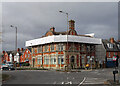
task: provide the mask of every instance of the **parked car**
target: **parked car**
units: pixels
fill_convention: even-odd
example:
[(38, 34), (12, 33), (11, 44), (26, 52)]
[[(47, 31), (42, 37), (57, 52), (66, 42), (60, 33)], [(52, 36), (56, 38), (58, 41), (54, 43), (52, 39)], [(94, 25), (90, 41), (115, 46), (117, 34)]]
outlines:
[(2, 64), (1, 69), (2, 70), (14, 70), (15, 69), (12, 63), (10, 62), (5, 63), (7, 64)]

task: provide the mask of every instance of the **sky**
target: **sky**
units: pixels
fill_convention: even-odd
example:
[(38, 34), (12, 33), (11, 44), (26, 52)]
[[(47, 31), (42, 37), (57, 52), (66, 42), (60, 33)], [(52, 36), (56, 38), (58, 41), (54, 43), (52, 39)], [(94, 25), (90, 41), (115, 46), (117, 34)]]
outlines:
[(59, 32), (66, 31), (67, 29), (67, 17), (66, 15), (59, 12), (61, 10), (68, 13), (69, 15), (69, 20), (71, 20), (71, 19), (75, 21), (75, 29), (77, 32), (77, 33), (81, 35), (91, 33), (95, 33), (95, 37), (105, 39), (109, 39), (110, 37), (114, 37), (117, 41), (118, 37), (118, 3), (116, 2), (3, 2), (2, 5), (2, 41), (3, 39), (2, 45), (2, 49), (5, 50), (14, 50), (15, 48), (15, 38), (16, 34), (15, 31), (15, 27), (11, 28), (10, 25), (16, 26), (18, 29), (17, 28), (18, 35), (17, 33), (18, 43), (18, 48), (25, 48), (25, 41), (37, 38), (39, 38), (45, 34), (51, 27), (55, 27), (55, 31)]

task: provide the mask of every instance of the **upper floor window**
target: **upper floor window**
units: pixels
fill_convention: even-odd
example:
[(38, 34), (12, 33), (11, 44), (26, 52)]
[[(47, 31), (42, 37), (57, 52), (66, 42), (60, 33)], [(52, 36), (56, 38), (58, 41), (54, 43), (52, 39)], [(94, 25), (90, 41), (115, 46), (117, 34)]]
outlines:
[(48, 46), (46, 44), (45, 46), (45, 51), (49, 50), (48, 49)]
[(92, 45), (90, 49), (91, 51), (95, 51), (95, 47)]
[(35, 55), (35, 48), (33, 48), (33, 52)]
[(51, 51), (54, 51), (54, 44), (51, 44)]
[(58, 49), (59, 51), (63, 51), (63, 44), (58, 44)]
[(113, 48), (113, 44), (109, 43), (107, 43), (108, 48)]
[(85, 49), (84, 44), (81, 44), (81, 51), (84, 51)]
[(39, 46), (38, 49), (38, 53), (42, 52), (42, 46)]
[(90, 47), (91, 46), (87, 45), (87, 51), (90, 51)]

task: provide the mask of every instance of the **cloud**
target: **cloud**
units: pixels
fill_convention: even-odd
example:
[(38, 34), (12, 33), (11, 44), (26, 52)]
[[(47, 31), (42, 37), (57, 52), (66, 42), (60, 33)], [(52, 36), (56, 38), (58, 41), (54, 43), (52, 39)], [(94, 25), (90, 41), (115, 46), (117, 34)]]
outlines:
[[(111, 2), (113, 3), (107, 2), (102, 3), (98, 2), (89, 2), (84, 3), (80, 2), (56, 2), (44, 2), (21, 2), (17, 3), (13, 2), (6, 2), (2, 4), (2, 17), (3, 21), (2, 24), (3, 30), (3, 41), (4, 39), (3, 48), (5, 50), (12, 50), (14, 47), (14, 43), (16, 43), (12, 40), (15, 39), (15, 29), (10, 28), (10, 26), (11, 24), (18, 27), (18, 47), (25, 47), (24, 42), (31, 39), (38, 38), (44, 35), (49, 29), (49, 28), (54, 26), (56, 31), (66, 31), (67, 29), (67, 19), (65, 14), (59, 13), (60, 10), (62, 10), (69, 13), (69, 20), (71, 19), (75, 20), (75, 29), (76, 29), (78, 34), (82, 34), (94, 32), (96, 35), (96, 37), (103, 38), (108, 38), (112, 36), (116, 38), (117, 40), (117, 35), (116, 35), (118, 28), (118, 22), (117, 24), (118, 18), (118, 9), (117, 2)], [(108, 32), (109, 30), (109, 34)]]

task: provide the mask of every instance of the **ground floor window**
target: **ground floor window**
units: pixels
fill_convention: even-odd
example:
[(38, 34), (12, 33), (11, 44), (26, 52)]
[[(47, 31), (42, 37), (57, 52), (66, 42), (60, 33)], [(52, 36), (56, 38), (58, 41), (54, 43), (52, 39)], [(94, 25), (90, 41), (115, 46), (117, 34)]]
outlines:
[(51, 64), (56, 64), (56, 57), (55, 56), (51, 56)]
[(87, 63), (90, 64), (90, 56), (87, 56)]
[(37, 63), (40, 64), (42, 64), (42, 57), (39, 56), (37, 59)]
[(46, 56), (44, 58), (44, 64), (49, 64), (49, 58), (50, 57)]
[(63, 55), (59, 55), (58, 58), (58, 64), (64, 64), (64, 56)]

